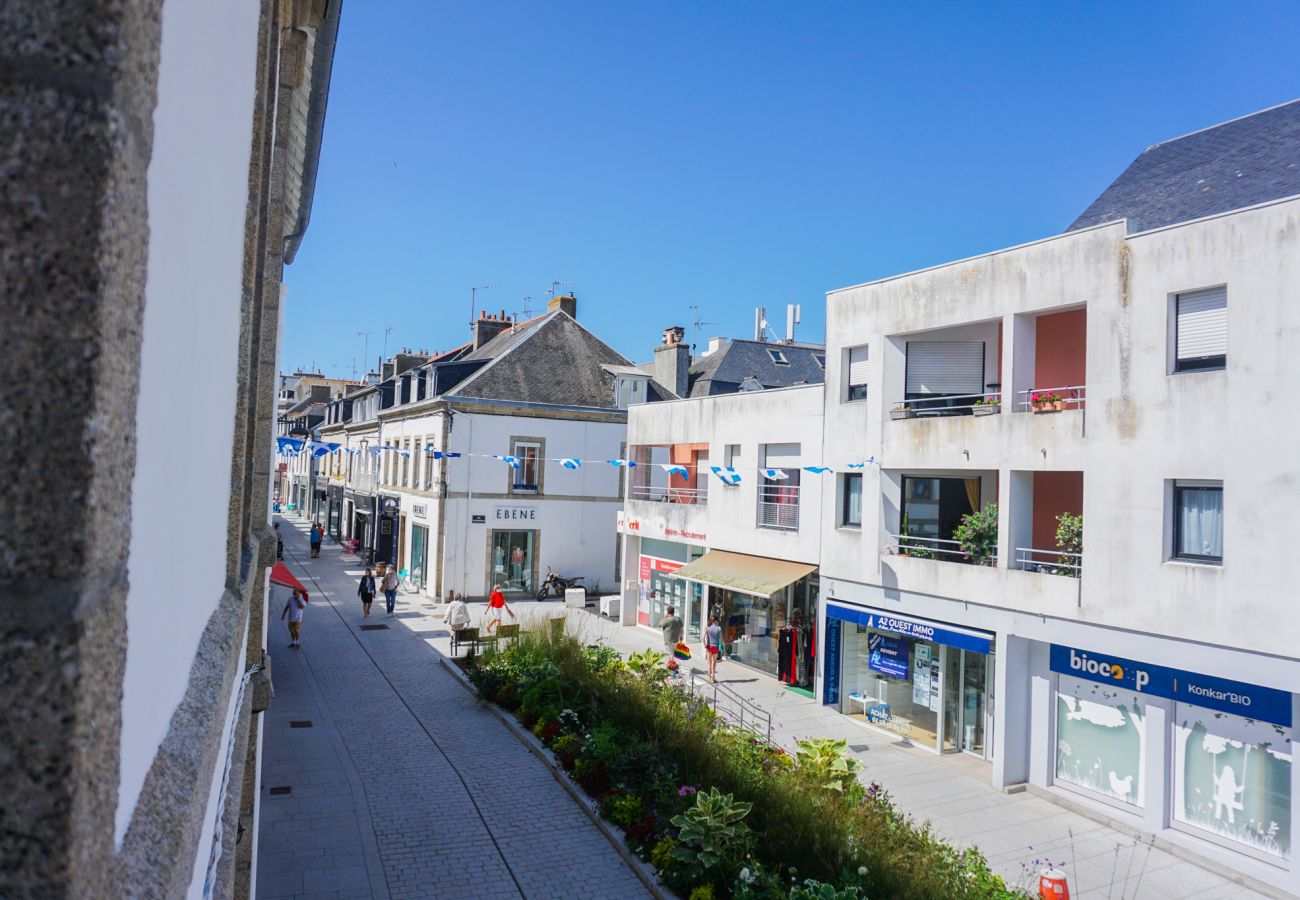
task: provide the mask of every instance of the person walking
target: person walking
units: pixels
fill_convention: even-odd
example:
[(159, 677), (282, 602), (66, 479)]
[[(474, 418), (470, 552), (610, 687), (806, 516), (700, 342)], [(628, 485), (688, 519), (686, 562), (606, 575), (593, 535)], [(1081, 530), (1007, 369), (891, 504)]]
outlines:
[(367, 567), (359, 582), (358, 595), (360, 596), (363, 608), (363, 617), (369, 617), (371, 605), (374, 599), (376, 591), (376, 584), (371, 568)]
[(711, 616), (708, 625), (705, 630), (705, 639), (708, 679), (709, 683), (716, 683), (716, 666), (720, 655), (721, 639), (721, 630), (716, 616)]
[(284, 543), (280, 531), (280, 523), (276, 522), (273, 527), (275, 532), (276, 540), (276, 556), (277, 560), (283, 560)]
[(306, 591), (301, 589), (294, 589), (292, 595), (283, 608), (281, 616), (282, 621), (288, 616), (287, 626), (291, 640), (288, 646), (292, 648), (297, 648), (301, 646), (300, 638), (303, 613), (308, 603), (308, 597)]
[(488, 603), (485, 619), (485, 631), (489, 633), (501, 624), (503, 612), (508, 613), (513, 620), (516, 616), (506, 603), (501, 584), (496, 584), (493, 588)]
[(319, 524), (313, 524), (309, 533), (310, 549), (310, 554), (312, 558), (319, 558), (322, 539), (322, 531)]
[(675, 612), (675, 607), (670, 605), (666, 610), (666, 614), (658, 624), (662, 631), (665, 649), (667, 656), (667, 668), (671, 670), (677, 669), (678, 665), (675, 659), (676, 646), (680, 642), (684, 627), (682, 619)]
[(397, 592), (400, 585), (400, 577), (394, 568), (389, 568), (382, 581), (382, 589), (385, 595), (387, 614), (388, 617), (392, 617), (395, 613), (395, 607)]

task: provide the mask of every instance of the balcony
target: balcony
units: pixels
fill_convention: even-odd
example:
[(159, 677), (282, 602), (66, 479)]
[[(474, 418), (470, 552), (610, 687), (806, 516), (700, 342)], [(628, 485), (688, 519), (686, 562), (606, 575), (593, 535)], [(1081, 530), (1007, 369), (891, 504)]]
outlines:
[(701, 487), (697, 488), (655, 484), (633, 484), (629, 487), (628, 498), (634, 500), (643, 500), (652, 502), (688, 505), (706, 505), (708, 498), (707, 480), (700, 479)]
[(910, 395), (891, 404), (890, 419), (928, 418), (955, 416), (981, 416), (994, 415), (1001, 412), (1001, 390), (991, 389), (979, 393), (967, 394), (947, 394), (930, 396)]
[(992, 566), (997, 557), (997, 545), (989, 547), (990, 556), (978, 559), (968, 554), (957, 540), (940, 538), (928, 538), (911, 535), (901, 535), (889, 534), (885, 550), (895, 555), (919, 559), (932, 559), (947, 562), (955, 562), (970, 565), (979, 565)]
[(1009, 528), (1013, 551), (1008, 563), (1013, 570), (1044, 575), (1080, 578), (1083, 570), (1082, 525), (1083, 477), (1082, 471), (1012, 471), (1010, 478), (1010, 505)]
[(355, 491), (365, 493), (376, 493), (377, 475), (373, 472), (353, 473), (348, 482), (348, 486)]
[(798, 485), (772, 484), (765, 483), (758, 486), (758, 503), (757, 526), (764, 528), (789, 531), (796, 531), (799, 527), (799, 497), (800, 489)]

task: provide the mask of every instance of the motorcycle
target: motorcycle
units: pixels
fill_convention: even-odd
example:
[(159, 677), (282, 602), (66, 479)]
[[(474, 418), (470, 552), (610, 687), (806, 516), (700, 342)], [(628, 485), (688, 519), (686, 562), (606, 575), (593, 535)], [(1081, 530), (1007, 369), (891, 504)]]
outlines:
[(548, 572), (537, 593), (536, 598), (539, 601), (546, 599), (551, 592), (558, 598), (563, 598), (567, 589), (583, 586), (579, 583), (584, 580), (582, 576), (570, 578), (564, 578), (548, 566)]

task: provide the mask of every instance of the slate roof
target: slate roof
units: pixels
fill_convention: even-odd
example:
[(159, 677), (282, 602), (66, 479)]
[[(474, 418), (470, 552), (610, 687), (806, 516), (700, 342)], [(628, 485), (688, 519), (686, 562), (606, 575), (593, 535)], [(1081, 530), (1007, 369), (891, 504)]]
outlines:
[[(553, 405), (615, 409), (614, 375), (601, 366), (630, 366), (630, 362), (597, 338), (562, 310), (556, 310), (498, 335), (464, 358), (466, 362), (486, 358), (492, 360), (448, 392), (447, 397), (499, 399)], [(651, 379), (649, 400), (670, 399), (672, 394)]]
[[(825, 376), (824, 367), (817, 360), (818, 355), (824, 360), (825, 350), (821, 345), (772, 343), (747, 340), (732, 340), (727, 344), (696, 362), (689, 368), (687, 397), (697, 397), (738, 392), (746, 378), (754, 378), (765, 389), (823, 383)], [(774, 359), (771, 351), (779, 351), (790, 364), (781, 366)]]
[(1300, 194), (1300, 99), (1149, 147), (1069, 226), (1068, 232), (1126, 218), (1130, 234)]

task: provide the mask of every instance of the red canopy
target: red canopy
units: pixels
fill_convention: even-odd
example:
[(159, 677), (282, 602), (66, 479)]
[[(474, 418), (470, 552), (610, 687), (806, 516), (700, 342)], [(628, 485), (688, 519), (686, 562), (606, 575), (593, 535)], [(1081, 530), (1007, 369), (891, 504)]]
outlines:
[(274, 583), (289, 587), (295, 589), (306, 591), (305, 587), (300, 583), (283, 562), (277, 562), (272, 569), (270, 579)]

